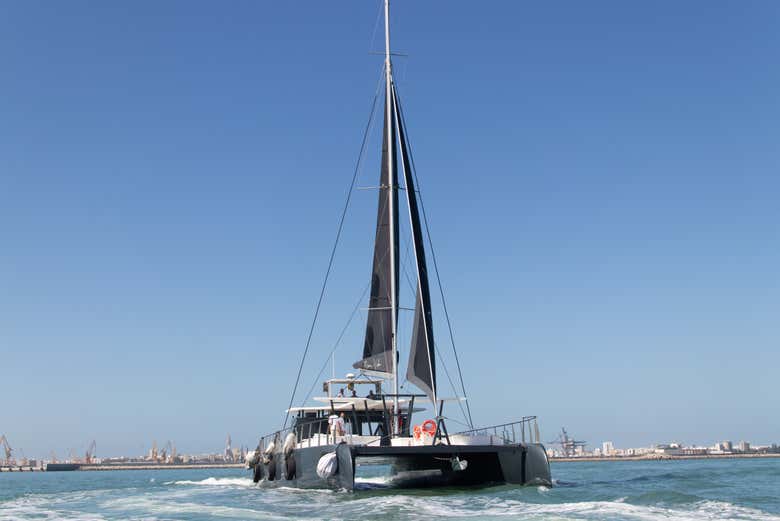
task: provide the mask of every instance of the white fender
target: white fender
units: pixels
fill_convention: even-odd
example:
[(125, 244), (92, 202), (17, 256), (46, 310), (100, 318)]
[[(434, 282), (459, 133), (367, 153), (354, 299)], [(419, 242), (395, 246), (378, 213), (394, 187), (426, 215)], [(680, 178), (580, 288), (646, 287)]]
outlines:
[(326, 479), (335, 475), (338, 469), (338, 460), (335, 452), (324, 454), (319, 460), (317, 466), (317, 475), (323, 479)]
[(283, 448), (284, 455), (288, 455), (295, 447), (297, 442), (296, 436), (292, 431), (286, 436)]
[(263, 453), (262, 460), (263, 464), (267, 465), (268, 464), (269, 464), (273, 455), (273, 453), (275, 449), (275, 442), (271, 442), (266, 448)]
[(260, 456), (259, 451), (253, 450), (247, 452), (245, 460), (248, 469), (252, 467), (259, 461)]

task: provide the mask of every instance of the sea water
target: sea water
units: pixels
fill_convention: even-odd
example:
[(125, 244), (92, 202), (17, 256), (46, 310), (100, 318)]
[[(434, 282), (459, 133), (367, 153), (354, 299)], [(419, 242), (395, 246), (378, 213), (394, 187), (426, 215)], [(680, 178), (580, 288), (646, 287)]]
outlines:
[(0, 521), (19, 520), (270, 520), (292, 519), (323, 520), (457, 519), (604, 520), (780, 520), (780, 459), (722, 459), (718, 460), (595, 462), (552, 463), (554, 488), (504, 486), (475, 489), (403, 490), (388, 489), (382, 477), (361, 471), (360, 490), (352, 493), (322, 490), (308, 490), (253, 484), (246, 470), (233, 469), (30, 473), (0, 474)]

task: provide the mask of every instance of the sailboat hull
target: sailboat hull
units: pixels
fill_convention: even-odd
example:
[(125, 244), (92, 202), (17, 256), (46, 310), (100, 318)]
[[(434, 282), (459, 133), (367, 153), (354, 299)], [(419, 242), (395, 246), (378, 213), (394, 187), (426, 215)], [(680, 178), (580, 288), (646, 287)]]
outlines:
[[(327, 445), (294, 449), (286, 458), (280, 451), (254, 478), (300, 488), (325, 488), (349, 490), (361, 489), (361, 482), (355, 479), (355, 469), (359, 466), (382, 466), (387, 470), (387, 486), (402, 488), (458, 487), (483, 486), (506, 484), (551, 486), (552, 482), (548, 460), (543, 446), (538, 444), (476, 445), (444, 445), (403, 447), (399, 446), (354, 446), (343, 443), (338, 445)], [(321, 457), (334, 451), (337, 455), (338, 467), (334, 475), (324, 478), (317, 475), (317, 465)], [(294, 458), (294, 468), (288, 463)], [(275, 467), (268, 473), (268, 466)]]

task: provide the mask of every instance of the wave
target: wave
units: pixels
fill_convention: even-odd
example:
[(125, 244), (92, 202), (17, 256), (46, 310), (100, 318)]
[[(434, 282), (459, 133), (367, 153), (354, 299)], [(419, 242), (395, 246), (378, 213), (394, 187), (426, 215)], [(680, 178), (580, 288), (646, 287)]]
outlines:
[[(332, 519), (395, 518), (428, 520), (447, 518), (548, 520), (612, 520), (649, 521), (674, 519), (678, 521), (700, 521), (716, 519), (726, 521), (780, 521), (780, 516), (722, 501), (699, 501), (684, 508), (634, 504), (623, 501), (592, 501), (557, 503), (536, 503), (485, 495), (476, 497), (468, 493), (444, 496), (416, 496), (405, 494), (363, 497), (347, 494), (325, 497), (316, 493), (290, 494), (288, 490), (276, 489), (273, 494), (258, 492), (257, 496), (235, 496), (235, 504), (216, 504), (199, 501), (196, 495), (186, 501), (164, 494), (145, 494), (121, 498), (108, 498), (90, 504), (101, 513), (85, 512), (76, 497), (27, 497), (0, 504), (0, 521), (55, 520), (105, 521), (111, 519), (142, 519), (151, 521), (173, 517), (179, 518), (260, 520), (303, 519)], [(548, 495), (532, 488), (531, 493)], [(207, 480), (192, 482), (200, 486)]]
[(377, 476), (373, 477), (355, 477), (355, 483), (360, 483), (381, 484), (388, 484), (391, 482), (391, 478), (388, 476)]
[(377, 516), (385, 513), (390, 517), (400, 516), (410, 519), (456, 518), (503, 519), (518, 519), (541, 520), (545, 519), (626, 520), (648, 521), (674, 519), (680, 521), (699, 521), (716, 519), (727, 521), (780, 521), (780, 516), (753, 509), (719, 501), (700, 501), (685, 508), (675, 508), (633, 504), (623, 501), (592, 501), (561, 503), (534, 503), (496, 498), (467, 496), (462, 498), (450, 497), (443, 498), (394, 496), (372, 497), (370, 510), (365, 510), (369, 505), (342, 505), (342, 513), (351, 513), (345, 518), (351, 518), (369, 512)]
[[(109, 521), (120, 520), (153, 521), (174, 519), (275, 521), (285, 519), (313, 520), (332, 519), (409, 519), (413, 521), (458, 520), (507, 520), (648, 521), (674, 520), (681, 521), (780, 521), (780, 514), (734, 504), (722, 499), (705, 498), (701, 488), (674, 487), (668, 483), (656, 489), (641, 484), (619, 487), (597, 486), (575, 474), (569, 482), (556, 481), (554, 488), (505, 486), (481, 489), (411, 490), (387, 489), (389, 476), (359, 476), (357, 481), (362, 489), (354, 493), (301, 489), (271, 484), (254, 484), (251, 479), (235, 474), (204, 473), (178, 475), (196, 479), (152, 482), (148, 476), (135, 480), (132, 475), (118, 487), (103, 475), (85, 473), (76, 477), (100, 489), (39, 493), (20, 492), (24, 495), (0, 502), (0, 521)], [(755, 500), (757, 492), (753, 491), (750, 504), (776, 511), (779, 504), (772, 498), (762, 503)]]
[(0, 521), (24, 521), (28, 520), (65, 521), (105, 521), (104, 517), (100, 514), (83, 512), (72, 503), (77, 503), (78, 498), (85, 498), (84, 494), (79, 493), (70, 497), (55, 497), (50, 495), (30, 496), (21, 497), (10, 501), (0, 502)]
[(204, 518), (255, 520), (269, 521), (286, 519), (286, 517), (275, 513), (247, 507), (226, 505), (218, 505), (199, 502), (192, 502), (172, 501), (168, 498), (162, 497), (157, 498), (153, 497), (142, 496), (126, 498), (122, 500), (110, 500), (102, 504), (101, 508), (108, 512), (113, 512), (118, 515), (111, 518), (127, 519), (126, 514), (130, 514), (131, 518), (144, 520), (164, 518), (171, 518), (168, 516), (185, 516), (189, 515)]
[(254, 488), (258, 485), (248, 478), (220, 478), (210, 477), (205, 479), (196, 481), (188, 480), (169, 481), (163, 484), (168, 485), (177, 485), (200, 486), (225, 487), (237, 487)]

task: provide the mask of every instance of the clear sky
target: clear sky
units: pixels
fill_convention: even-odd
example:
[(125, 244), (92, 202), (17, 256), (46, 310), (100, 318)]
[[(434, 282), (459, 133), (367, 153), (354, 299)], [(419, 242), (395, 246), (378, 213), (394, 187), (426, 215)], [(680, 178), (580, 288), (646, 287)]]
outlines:
[[(526, 414), (539, 414), (544, 438), (552, 439), (561, 426), (594, 445), (608, 439), (623, 447), (666, 441), (710, 443), (720, 439), (780, 442), (780, 274), (780, 4), (774, 1), (410, 2), (393, 2), (393, 48), (410, 56), (394, 62), (475, 422), (497, 423)], [(381, 29), (373, 36), (379, 2), (73, 2), (0, 1), (0, 431), (29, 456), (83, 449), (96, 438), (99, 456), (141, 454), (154, 441), (175, 440), (180, 451), (217, 450), (230, 432), (235, 444), (255, 444), (257, 436), (280, 427), (381, 68)], [(303, 383), (307, 391), (369, 278), (376, 193), (356, 190)], [(359, 312), (335, 358), (342, 375), (361, 354), (365, 312)], [(379, 175), (376, 131), (358, 185), (375, 186)], [(440, 308), (435, 308), (436, 336), (448, 352)]]

